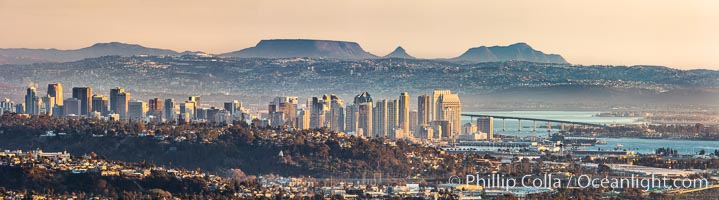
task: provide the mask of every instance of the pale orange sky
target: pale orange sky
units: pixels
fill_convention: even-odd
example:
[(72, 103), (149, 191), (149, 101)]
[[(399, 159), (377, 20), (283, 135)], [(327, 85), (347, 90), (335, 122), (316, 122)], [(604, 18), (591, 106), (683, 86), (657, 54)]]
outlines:
[(567, 1), (509, 0), (488, 1), (370, 0), (277, 1), (229, 0), (190, 1), (170, 0), (123, 0), (119, 1), (91, 0), (0, 0), (0, 48), (46, 48), (77, 49), (101, 42), (117, 41), (180, 51), (197, 50), (213, 53), (222, 53), (254, 46), (260, 39), (293, 38), (326, 39), (359, 42), (365, 50), (377, 55), (385, 55), (400, 44), (412, 55), (422, 58), (445, 58), (458, 56), (469, 48), (484, 45), (506, 45), (518, 42), (526, 42), (542, 52), (560, 54), (573, 64), (662, 65), (683, 69), (696, 68), (719, 69), (719, 0), (637, 0)]

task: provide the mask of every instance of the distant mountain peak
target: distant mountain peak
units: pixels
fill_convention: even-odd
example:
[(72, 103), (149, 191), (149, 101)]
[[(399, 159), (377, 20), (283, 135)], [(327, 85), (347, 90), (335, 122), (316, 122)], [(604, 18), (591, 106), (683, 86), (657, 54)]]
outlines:
[(383, 57), (386, 58), (397, 58), (412, 59), (416, 59), (416, 58), (408, 54), (404, 48), (400, 46), (398, 46), (394, 51)]
[(519, 42), (514, 44), (508, 45), (510, 46), (519, 47), (523, 47), (532, 48), (531, 46), (524, 42)]
[(483, 46), (471, 48), (457, 58), (451, 60), (462, 62), (470, 62), (474, 63), (487, 62), (514, 61), (524, 61), (542, 63), (568, 63), (562, 56), (555, 54), (546, 54), (540, 51), (533, 49), (528, 43), (520, 42), (506, 46), (493, 46), (489, 47)]

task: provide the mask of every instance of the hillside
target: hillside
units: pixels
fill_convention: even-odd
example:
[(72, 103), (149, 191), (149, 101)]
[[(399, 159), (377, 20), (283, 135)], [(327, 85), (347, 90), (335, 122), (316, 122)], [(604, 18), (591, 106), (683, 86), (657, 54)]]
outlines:
[(121, 56), (144, 55), (177, 55), (177, 52), (170, 50), (144, 47), (136, 44), (130, 44), (115, 42), (111, 42), (109, 43), (98, 43), (91, 46), (79, 49), (70, 50), (48, 49), (7, 48), (5, 49), (0, 49), (0, 64), (24, 64), (48, 62), (65, 62), (76, 61), (88, 58), (94, 58), (104, 56), (117, 55)]

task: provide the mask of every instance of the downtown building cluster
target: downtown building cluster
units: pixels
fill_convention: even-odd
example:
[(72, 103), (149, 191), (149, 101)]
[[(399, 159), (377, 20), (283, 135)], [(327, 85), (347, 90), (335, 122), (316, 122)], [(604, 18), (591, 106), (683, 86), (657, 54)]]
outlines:
[[(451, 139), (472, 140), (493, 139), (493, 118), (478, 118), (476, 124), (470, 123), (462, 124), (461, 116), (462, 106), (459, 95), (447, 90), (434, 90), (431, 95), (423, 94), (413, 98), (405, 91), (395, 99), (374, 100), (369, 92), (365, 91), (355, 96), (351, 102), (346, 103), (335, 94), (308, 98), (303, 106), (298, 97), (288, 96), (275, 97), (268, 105), (266, 115), (252, 117), (239, 101), (225, 102), (221, 108), (202, 105), (199, 96), (190, 96), (186, 101), (178, 101), (171, 99), (152, 98), (147, 101), (131, 99), (131, 94), (121, 87), (110, 89), (109, 96), (94, 93), (91, 87), (74, 87), (70, 98), (63, 99), (63, 86), (58, 83), (48, 84), (47, 94), (41, 96), (35, 87), (28, 87), (24, 103), (16, 104), (8, 99), (0, 102), (0, 111), (6, 111), (26, 114), (71, 117), (102, 117), (112, 120), (177, 121), (206, 121), (230, 123), (238, 120), (250, 122), (257, 126), (283, 127), (299, 130), (326, 128), (332, 131), (363, 137), (373, 137), (395, 139), (415, 139), (440, 140)], [(409, 102), (416, 98), (416, 109), (412, 109)]]
[(390, 99), (374, 100), (369, 92), (365, 91), (355, 96), (353, 100), (347, 104), (340, 98), (334, 94), (308, 98), (304, 107), (299, 102), (298, 97), (283, 96), (274, 98), (269, 104), (266, 120), (258, 123), (274, 127), (288, 127), (296, 129), (302, 129), (327, 128), (332, 131), (363, 137), (380, 137), (392, 139), (422, 139), (435, 140), (465, 138), (474, 140), (481, 139), (491, 139), (493, 136), (492, 132), (491, 119), (483, 118), (478, 120), (478, 125), (470, 123), (462, 125), (461, 116), (461, 102), (459, 96), (448, 90), (436, 90), (430, 95), (421, 95), (417, 97), (416, 109), (411, 109), (410, 104), (412, 97), (406, 92), (400, 94), (397, 99)]
[(191, 96), (184, 102), (171, 99), (152, 98), (146, 101), (131, 99), (131, 94), (120, 87), (110, 89), (109, 97), (101, 94), (94, 94), (91, 87), (72, 87), (72, 97), (63, 99), (63, 88), (61, 83), (48, 84), (47, 93), (42, 97), (34, 86), (27, 88), (24, 102), (17, 104), (6, 98), (0, 104), (0, 113), (11, 112), (33, 115), (44, 115), (60, 117), (102, 117), (112, 120), (174, 121), (212, 121), (228, 123), (237, 120), (243, 120), (248, 116), (247, 111), (239, 101), (225, 102), (222, 108), (202, 106), (199, 96)]

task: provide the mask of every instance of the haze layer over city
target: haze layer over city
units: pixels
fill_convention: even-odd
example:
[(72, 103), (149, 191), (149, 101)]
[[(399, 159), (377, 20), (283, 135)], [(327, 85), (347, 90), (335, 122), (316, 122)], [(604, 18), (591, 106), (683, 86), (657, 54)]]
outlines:
[(715, 58), (719, 51), (717, 3), (709, 1), (569, 1), (458, 1), (436, 2), (398, 1), (304, 1), (282, 2), (252, 1), (183, 2), (169, 1), (0, 1), (0, 112), (0, 199), (484, 199), (719, 199), (719, 65)]

